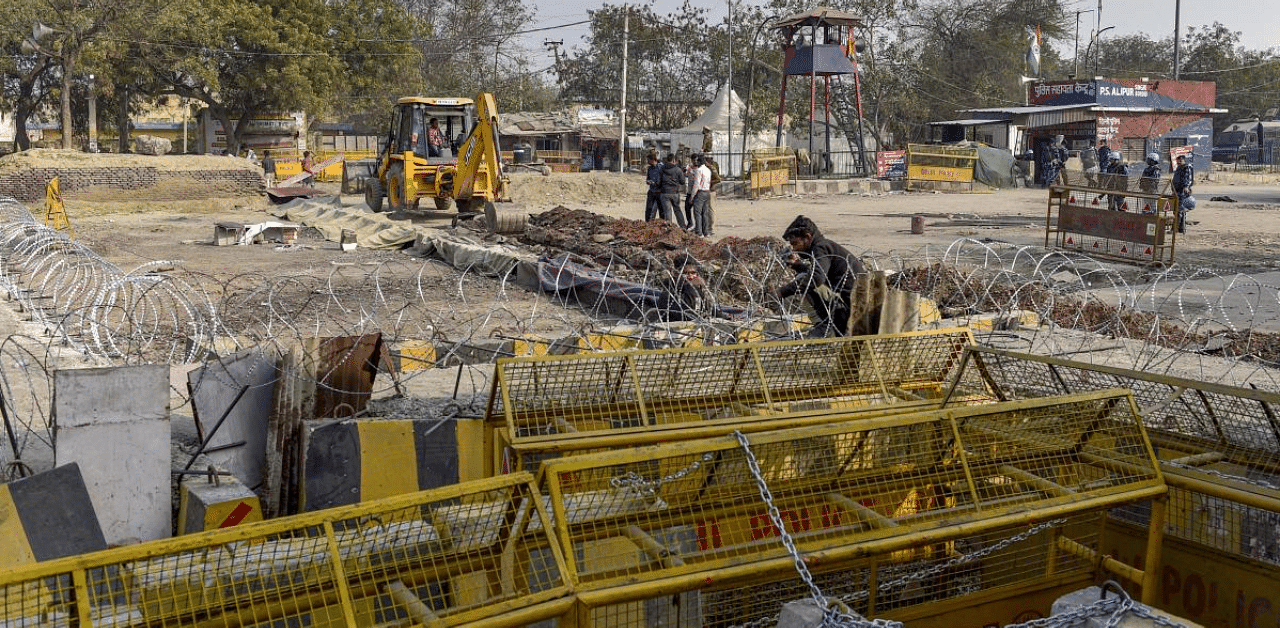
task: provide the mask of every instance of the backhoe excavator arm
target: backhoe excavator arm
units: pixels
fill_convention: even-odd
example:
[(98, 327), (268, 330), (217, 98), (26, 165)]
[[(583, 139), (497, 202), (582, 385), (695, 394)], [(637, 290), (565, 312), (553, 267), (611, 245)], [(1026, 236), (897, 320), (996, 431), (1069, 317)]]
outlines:
[(461, 146), (454, 183), (454, 197), (458, 199), (469, 199), (476, 195), (477, 187), (491, 192), (493, 200), (506, 200), (508, 196), (507, 181), (501, 170), (497, 128), (499, 123), (495, 100), (491, 93), (481, 93), (477, 98), (477, 120), (475, 126)]

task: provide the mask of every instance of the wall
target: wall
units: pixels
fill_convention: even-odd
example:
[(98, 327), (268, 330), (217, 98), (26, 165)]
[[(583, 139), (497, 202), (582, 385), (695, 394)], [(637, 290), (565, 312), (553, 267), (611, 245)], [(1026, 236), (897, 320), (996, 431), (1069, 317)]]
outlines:
[(60, 185), (64, 198), (76, 198), (78, 194), (92, 190), (94, 199), (105, 201), (147, 201), (192, 200), (233, 196), (256, 196), (262, 193), (264, 184), (261, 171), (246, 169), (169, 171), (159, 168), (143, 166), (114, 167), (104, 166), (82, 168), (46, 167), (0, 171), (0, 196), (10, 196), (22, 202), (35, 202), (44, 198), (46, 185), (55, 176), (60, 177)]

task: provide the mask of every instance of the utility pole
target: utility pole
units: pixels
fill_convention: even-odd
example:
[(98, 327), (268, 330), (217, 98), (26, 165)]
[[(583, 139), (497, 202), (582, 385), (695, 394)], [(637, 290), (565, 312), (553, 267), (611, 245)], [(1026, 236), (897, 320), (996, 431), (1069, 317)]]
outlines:
[(727, 92), (725, 96), (728, 104), (728, 114), (727, 119), (728, 133), (726, 146), (727, 154), (725, 162), (726, 176), (732, 176), (733, 169), (732, 146), (733, 125), (734, 119), (732, 110), (733, 100), (732, 82), (733, 78), (733, 53), (734, 49), (732, 37), (733, 1), (728, 0), (727, 34), (728, 38), (728, 77), (726, 85)]
[(626, 142), (627, 138), (626, 131), (626, 114), (628, 51), (629, 29), (629, 7), (624, 5), (624, 32), (622, 54), (621, 96), (620, 111), (620, 140), (618, 166), (618, 173), (625, 172)]
[(1175, 5), (1175, 21), (1174, 44), (1173, 67), (1173, 77), (1175, 81), (1180, 79), (1180, 8), (1181, 0), (1176, 0)]

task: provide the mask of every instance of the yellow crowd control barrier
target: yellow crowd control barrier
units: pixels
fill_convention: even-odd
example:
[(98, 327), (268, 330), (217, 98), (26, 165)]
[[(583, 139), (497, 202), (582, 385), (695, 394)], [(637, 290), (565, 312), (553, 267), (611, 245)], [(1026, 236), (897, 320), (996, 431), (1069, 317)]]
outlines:
[(379, 501), (110, 550), (0, 571), (0, 626), (235, 627), (278, 625), (333, 626), (450, 625), (479, 621), (491, 626), (528, 624), (527, 616), (548, 617), (563, 613), (569, 604), (558, 547), (551, 542), (544, 509), (527, 474), (513, 474)]
[[(17, 626), (145, 626), (254, 627), (272, 625), (350, 626), (516, 626), (551, 619), (576, 628), (743, 623), (776, 613), (780, 602), (805, 592), (781, 532), (787, 530), (816, 578), (831, 594), (866, 615), (915, 618), (923, 626), (997, 603), (1006, 612), (1011, 599), (1045, 613), (1051, 593), (1092, 580), (1095, 566), (1148, 587), (1158, 562), (1165, 486), (1132, 402), (1124, 391), (1111, 390), (1050, 398), (931, 410), (751, 434), (738, 434), (561, 458), (545, 463), (537, 483), (525, 472), (343, 507), (0, 571), (0, 623)], [(1105, 510), (1146, 506), (1150, 513), (1146, 562), (1139, 567), (1100, 555)]]
[[(681, 609), (698, 608), (690, 625), (742, 624), (777, 614), (779, 601), (805, 595), (794, 561), (801, 553), (814, 575), (833, 585), (833, 594), (862, 614), (896, 617), (897, 609), (981, 595), (994, 599), (1019, 591), (1053, 589), (1051, 583), (1088, 581), (1101, 558), (1094, 550), (1105, 509), (1126, 505), (1147, 505), (1166, 492), (1133, 403), (1124, 390), (1061, 397), (865, 418), (833, 424), (586, 454), (546, 461), (540, 477), (579, 599), (592, 626), (651, 626)], [(1150, 589), (1151, 562), (1134, 566), (1115, 561), (1109, 570)], [(782, 541), (779, 526), (787, 528), (799, 553), (794, 555)], [(1027, 526), (1062, 518), (1052, 532)], [(1162, 528), (1153, 518), (1150, 536), (1157, 548)]]
[[(544, 355), (499, 360), (486, 424), (498, 459), (494, 468), (536, 469), (541, 458), (568, 452), (705, 437), (740, 429), (754, 431), (827, 421), (833, 413), (904, 411), (937, 404), (954, 376), (964, 349), (972, 343), (972, 333), (964, 328), (899, 334), (572, 355)], [(982, 384), (974, 372), (970, 389)]]
[[(1169, 493), (1167, 534), (1174, 540), (1168, 544), (1159, 595), (1159, 607), (1205, 625), (1228, 625), (1244, 617), (1246, 623), (1280, 618), (1280, 497), (1280, 394), (1272, 391), (1236, 387), (1152, 373), (982, 347), (970, 347), (962, 368), (982, 375), (982, 391), (991, 391), (996, 399), (1030, 398), (1116, 387), (1130, 389), (1143, 414), (1148, 433), (1158, 451)], [(1146, 511), (1121, 509), (1114, 512), (1116, 540), (1107, 550), (1121, 557), (1143, 554), (1143, 533), (1148, 523)], [(962, 384), (955, 393), (970, 400), (975, 389)]]

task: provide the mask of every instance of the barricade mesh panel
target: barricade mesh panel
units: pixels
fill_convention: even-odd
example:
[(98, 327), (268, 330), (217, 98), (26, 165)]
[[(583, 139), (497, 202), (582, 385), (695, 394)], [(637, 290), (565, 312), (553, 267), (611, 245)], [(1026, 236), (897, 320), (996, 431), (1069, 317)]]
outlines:
[[(542, 511), (543, 500), (536, 495), (526, 473), (315, 513), (311, 513), (199, 535), (126, 547), (61, 561), (84, 565), (67, 573), (56, 571), (59, 561), (19, 568), (6, 574), (0, 606), (0, 626), (72, 625), (71, 617), (87, 616), (90, 626), (136, 627), (345, 626), (425, 625), (437, 621), (480, 621), (493, 614), (565, 596), (567, 591)], [(74, 578), (83, 578), (83, 585), (73, 586)]]
[[(1171, 485), (1167, 533), (1211, 548), (1280, 565), (1280, 394), (1263, 390), (1239, 388), (1150, 373), (999, 350), (974, 347), (965, 370), (985, 373), (986, 389), (995, 389), (1000, 398), (1023, 399), (1120, 387), (1130, 389)], [(1270, 498), (1272, 508), (1262, 508), (1188, 489), (1178, 483), (1179, 477), (1226, 486), (1237, 486)], [(1127, 508), (1114, 511), (1115, 516), (1135, 524), (1147, 525), (1147, 510)], [(963, 393), (971, 381), (961, 376), (957, 393)]]
[[(692, 437), (673, 435), (672, 430), (705, 430), (734, 425), (746, 430), (767, 429), (785, 416), (795, 422), (797, 412), (899, 412), (936, 405), (957, 371), (961, 354), (973, 339), (967, 330), (954, 329), (906, 334), (566, 356), (540, 356), (499, 360), (495, 385), (500, 403), (493, 405), (487, 427), (500, 435), (500, 444), (515, 449), (514, 468), (532, 470), (553, 452), (583, 452), (621, 444), (652, 443)], [(970, 388), (981, 388), (981, 379), (973, 373)]]
[(778, 508), (802, 551), (831, 551), (908, 536), (918, 530), (938, 531), (960, 520), (984, 521), (1002, 515), (1048, 510), (1073, 504), (1084, 510), (1103, 507), (1098, 500), (1142, 501), (1133, 491), (1160, 487), (1155, 464), (1127, 395), (1120, 390), (1061, 398), (856, 419), (850, 422), (751, 434), (749, 455), (733, 436), (570, 457), (545, 462), (541, 479), (551, 499), (565, 554), (580, 588), (608, 587), (645, 578), (731, 568), (750, 562), (768, 563), (787, 557), (749, 464), (754, 458)]

